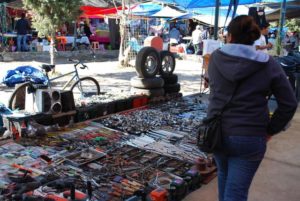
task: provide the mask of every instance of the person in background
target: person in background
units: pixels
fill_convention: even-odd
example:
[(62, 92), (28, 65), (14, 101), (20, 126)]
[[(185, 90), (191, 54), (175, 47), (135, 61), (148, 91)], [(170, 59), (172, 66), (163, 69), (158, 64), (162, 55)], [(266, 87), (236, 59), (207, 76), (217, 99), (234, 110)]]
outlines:
[[(257, 51), (252, 47), (254, 43), (261, 35), (259, 28), (251, 16), (242, 15), (233, 19), (228, 26), (228, 30), (227, 43), (220, 49), (213, 52), (211, 56), (208, 68), (209, 83), (210, 89), (208, 111), (207, 115), (210, 119), (221, 112), (223, 107), (226, 106), (222, 114), (222, 150), (216, 151), (214, 155), (218, 171), (218, 179), (219, 201), (247, 201), (249, 188), (253, 178), (265, 154), (267, 141), (273, 136), (283, 130), (292, 118), (297, 108), (297, 100), (290, 84), (284, 72), (279, 64), (269, 55), (263, 52)], [(278, 107), (270, 118), (267, 97), (270, 91), (276, 97)]]
[(297, 49), (299, 45), (299, 40), (297, 32), (293, 32), (290, 37), (290, 42), (292, 46), (292, 49)]
[(63, 35), (67, 35), (68, 33), (68, 31), (67, 22), (63, 24), (60, 30), (61, 34)]
[(15, 28), (17, 32), (17, 51), (28, 51), (27, 42), (27, 35), (29, 30), (31, 29), (28, 20), (24, 17), (26, 17), (26, 14), (24, 13), (21, 14), (21, 19), (18, 20)]
[(269, 39), (268, 42), (272, 44), (273, 48), (276, 44), (276, 37), (274, 33), (273, 33), (269, 35)]
[(189, 19), (188, 22), (188, 35), (191, 36), (193, 31), (195, 30), (197, 25), (196, 22), (195, 22), (191, 19)]
[(180, 43), (180, 39), (181, 35), (179, 30), (177, 29), (175, 25), (173, 25), (169, 33), (170, 39), (170, 43), (172, 43), (176, 44)]
[(83, 21), (79, 22), (79, 23), (77, 27), (77, 36), (81, 36), (85, 34), (84, 29), (84, 22)]
[(210, 28), (203, 29), (203, 28), (202, 26), (203, 31), (202, 32), (202, 40), (206, 40), (210, 38), (209, 29)]
[(91, 29), (90, 31), (90, 27), (86, 21), (84, 23), (84, 33), (89, 39), (92, 34)]
[(199, 52), (201, 48), (202, 38), (202, 33), (201, 26), (199, 25), (197, 25), (195, 30), (192, 33), (192, 41), (194, 48), (194, 53), (197, 55)]
[(295, 34), (296, 42), (295, 43), (295, 47), (294, 48), (298, 50), (299, 50), (298, 47), (299, 49), (299, 44), (300, 40), (299, 36), (299, 32), (294, 32)]
[(289, 33), (286, 33), (284, 38), (283, 39), (283, 44), (286, 46), (290, 44), (290, 38)]
[(208, 30), (209, 38), (210, 39), (214, 39), (214, 27), (210, 27), (206, 30)]
[(268, 37), (269, 32), (269, 28), (270, 24), (268, 23), (262, 25), (260, 31), (261, 35), (260, 35), (259, 39), (254, 42), (254, 45), (256, 49), (257, 50), (261, 51), (265, 53), (268, 53), (268, 49), (271, 49), (273, 47), (272, 43), (268, 43), (266, 39), (267, 35)]

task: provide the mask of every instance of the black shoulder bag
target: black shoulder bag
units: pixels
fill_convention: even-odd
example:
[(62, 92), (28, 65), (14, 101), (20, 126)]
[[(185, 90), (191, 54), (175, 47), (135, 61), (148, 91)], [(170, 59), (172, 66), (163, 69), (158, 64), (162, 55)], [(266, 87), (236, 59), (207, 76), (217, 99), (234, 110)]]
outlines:
[(197, 144), (200, 150), (204, 152), (211, 153), (218, 151), (222, 149), (222, 115), (223, 113), (227, 108), (237, 90), (238, 85), (236, 86), (234, 91), (228, 102), (226, 103), (220, 112), (216, 115), (212, 117), (203, 119), (202, 123), (198, 129), (198, 133)]

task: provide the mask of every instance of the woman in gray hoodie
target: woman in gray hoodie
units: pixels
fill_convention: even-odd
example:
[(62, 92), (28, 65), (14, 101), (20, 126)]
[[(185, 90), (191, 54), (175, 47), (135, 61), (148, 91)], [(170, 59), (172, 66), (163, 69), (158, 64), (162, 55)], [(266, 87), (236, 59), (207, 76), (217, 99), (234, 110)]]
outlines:
[[(265, 154), (267, 139), (283, 130), (287, 123), (292, 119), (297, 107), (297, 100), (283, 70), (277, 62), (270, 56), (262, 52), (258, 51), (253, 47), (254, 41), (260, 37), (260, 31), (251, 16), (239, 16), (232, 20), (228, 27), (228, 44), (217, 50), (212, 54), (208, 70), (210, 89), (211, 93), (209, 99), (208, 117), (211, 117), (219, 113), (229, 100), (231, 100), (222, 115), (223, 150), (213, 154), (218, 168), (218, 177), (219, 201), (246, 201), (248, 196), (248, 191), (252, 180)], [(267, 96), (271, 93), (276, 97), (278, 107), (271, 118), (269, 116)]]

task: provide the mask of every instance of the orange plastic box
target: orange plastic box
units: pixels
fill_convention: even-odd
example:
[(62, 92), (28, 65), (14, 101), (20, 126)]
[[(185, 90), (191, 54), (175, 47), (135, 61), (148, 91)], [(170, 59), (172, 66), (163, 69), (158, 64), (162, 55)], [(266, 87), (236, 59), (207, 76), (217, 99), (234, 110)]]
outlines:
[(144, 41), (144, 46), (147, 47), (145, 46), (149, 47), (149, 46), (154, 48), (158, 51), (162, 51), (163, 49), (163, 41), (161, 37), (155, 36), (151, 36), (147, 37)]

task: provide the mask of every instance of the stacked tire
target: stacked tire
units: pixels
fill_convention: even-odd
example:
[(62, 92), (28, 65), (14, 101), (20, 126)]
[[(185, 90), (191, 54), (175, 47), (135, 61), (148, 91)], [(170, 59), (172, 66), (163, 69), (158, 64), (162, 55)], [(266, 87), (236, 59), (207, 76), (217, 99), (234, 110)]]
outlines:
[(178, 76), (173, 74), (176, 63), (174, 55), (168, 51), (164, 51), (158, 52), (155, 48), (151, 47), (143, 47), (139, 52), (137, 56), (135, 68), (136, 68), (137, 76), (131, 79), (131, 94), (143, 94), (152, 97), (158, 97), (166, 95), (164, 94), (178, 93), (180, 90), (180, 86), (178, 83)]
[(173, 94), (177, 94), (179, 93), (181, 89), (181, 85), (178, 82), (178, 76), (175, 74), (170, 74), (172, 75), (165, 76), (161, 76), (164, 81), (165, 85), (164, 86), (165, 93), (166, 95)]
[(160, 52), (161, 63), (161, 67), (159, 72), (160, 76), (164, 81), (164, 87), (165, 93), (166, 95), (171, 94), (178, 94), (180, 91), (181, 87), (179, 83), (178, 82), (178, 76), (174, 74), (173, 73), (175, 69), (176, 65), (176, 62), (174, 54), (168, 51), (164, 51)]
[(131, 94), (136, 95), (146, 95), (150, 97), (157, 97), (164, 96), (165, 92), (164, 91), (164, 80), (160, 77), (157, 76), (158, 73), (161, 67), (161, 61), (159, 53), (155, 48), (149, 47), (144, 47), (138, 52), (136, 60), (135, 69), (136, 67), (137, 76), (132, 78), (131, 81)]

